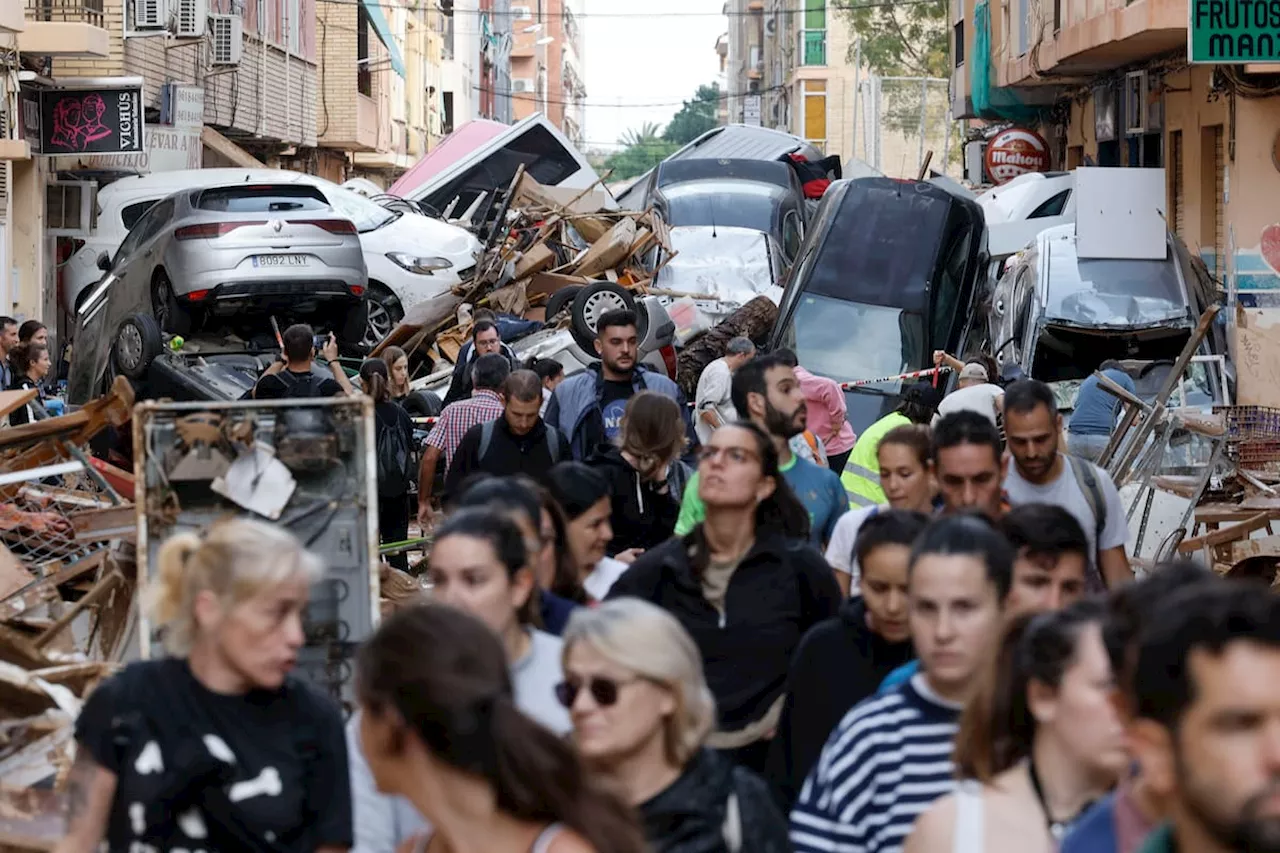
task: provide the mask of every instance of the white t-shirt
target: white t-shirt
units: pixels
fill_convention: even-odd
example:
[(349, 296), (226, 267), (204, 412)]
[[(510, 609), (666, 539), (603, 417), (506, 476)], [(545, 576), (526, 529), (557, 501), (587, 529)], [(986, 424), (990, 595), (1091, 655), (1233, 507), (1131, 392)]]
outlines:
[(866, 520), (878, 512), (888, 509), (888, 504), (852, 509), (840, 517), (835, 526), (825, 554), (826, 561), (835, 570), (851, 576), (851, 589), (855, 591), (860, 578), (860, 571), (854, 552), (854, 547), (858, 533)]
[(989, 418), (993, 423), (997, 423), (995, 401), (1004, 394), (1004, 389), (994, 384), (985, 383), (958, 389), (946, 396), (939, 405), (932, 423), (935, 427), (942, 416), (964, 410), (974, 411)]
[(630, 565), (606, 556), (599, 561), (588, 576), (583, 580), (583, 588), (592, 598), (598, 601), (603, 601), (613, 585), (630, 566)]
[[(1026, 481), (1018, 471), (1016, 465), (1010, 462), (1004, 481), (1004, 485), (1010, 505), (1014, 507), (1030, 503), (1038, 503), (1058, 506), (1070, 512), (1080, 523), (1090, 544), (1091, 587), (1102, 582), (1097, 569), (1096, 553), (1126, 545), (1129, 532), (1125, 509), (1111, 477), (1099, 467), (1081, 459), (1063, 455), (1064, 467), (1057, 479), (1045, 485), (1036, 485)], [(1096, 535), (1096, 522), (1088, 500), (1069, 465), (1088, 465), (1092, 467), (1105, 504), (1105, 520), (1100, 541)]]
[(700, 442), (707, 443), (713, 430), (712, 426), (701, 419), (701, 413), (708, 408), (714, 409), (723, 423), (731, 423), (737, 420), (736, 411), (731, 400), (731, 387), (732, 375), (724, 359), (720, 358), (713, 361), (705, 367), (699, 378), (696, 390), (694, 418), (695, 429)]

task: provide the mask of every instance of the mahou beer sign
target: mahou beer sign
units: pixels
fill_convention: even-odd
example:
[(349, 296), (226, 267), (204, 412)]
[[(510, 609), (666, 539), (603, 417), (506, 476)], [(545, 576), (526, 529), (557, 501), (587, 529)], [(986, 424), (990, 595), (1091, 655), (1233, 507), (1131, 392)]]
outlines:
[(988, 143), (985, 158), (985, 165), (988, 173), (995, 184), (1003, 184), (1022, 174), (1048, 171), (1050, 159), (1047, 141), (1036, 132), (1020, 128), (1011, 128), (997, 134)]

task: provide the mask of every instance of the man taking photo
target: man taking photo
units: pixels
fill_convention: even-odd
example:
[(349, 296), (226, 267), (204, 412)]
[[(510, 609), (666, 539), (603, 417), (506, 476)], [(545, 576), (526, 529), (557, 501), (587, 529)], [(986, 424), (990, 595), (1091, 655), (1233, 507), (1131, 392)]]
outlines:
[(354, 394), (354, 389), (338, 359), (338, 345), (336, 337), (330, 333), (318, 355), (327, 365), (331, 376), (322, 376), (312, 372), (312, 363), (317, 354), (313, 328), (306, 324), (296, 324), (287, 328), (282, 336), (283, 349), (280, 359), (263, 373), (253, 391), (253, 399), (288, 399), (326, 397)]

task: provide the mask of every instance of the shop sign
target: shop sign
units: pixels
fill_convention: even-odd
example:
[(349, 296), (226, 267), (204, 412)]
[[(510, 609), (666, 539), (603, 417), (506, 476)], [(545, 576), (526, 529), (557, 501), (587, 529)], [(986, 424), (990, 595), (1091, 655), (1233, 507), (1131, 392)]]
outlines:
[(1023, 173), (1048, 171), (1050, 158), (1048, 144), (1037, 132), (1021, 128), (1010, 128), (997, 134), (989, 141), (985, 157), (986, 170), (995, 184), (1004, 184)]
[(55, 168), (61, 171), (104, 170), (117, 170), (135, 172), (141, 174), (203, 168), (203, 147), (200, 128), (180, 128), (150, 125), (145, 128), (146, 149), (140, 153), (82, 156), (78, 157), (60, 156), (55, 162)]
[(141, 86), (135, 84), (119, 86), (100, 86), (89, 88), (24, 88), (21, 93), (23, 134), (36, 153), (48, 156), (68, 154), (117, 155), (137, 154), (145, 151)]
[(1280, 3), (1264, 2), (1257, 0), (1189, 0), (1188, 57), (1191, 63), (1280, 63)]
[(747, 95), (744, 97), (743, 118), (743, 124), (750, 126), (759, 127), (761, 124), (761, 96), (757, 94), (755, 95)]

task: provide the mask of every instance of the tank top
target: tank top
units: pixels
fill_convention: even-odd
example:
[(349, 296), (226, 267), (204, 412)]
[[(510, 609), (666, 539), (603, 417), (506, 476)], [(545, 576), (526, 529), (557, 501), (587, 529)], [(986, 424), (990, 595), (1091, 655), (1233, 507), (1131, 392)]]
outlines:
[[(548, 853), (550, 846), (563, 829), (563, 825), (559, 823), (553, 823), (544, 828), (534, 840), (528, 853)], [(415, 853), (425, 853), (432, 838), (432, 833), (426, 833), (415, 849)]]
[(956, 800), (956, 814), (953, 844), (953, 853), (984, 853), (984, 824), (982, 788), (981, 783), (971, 779), (960, 782), (955, 794)]

